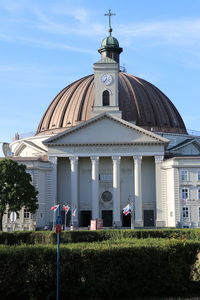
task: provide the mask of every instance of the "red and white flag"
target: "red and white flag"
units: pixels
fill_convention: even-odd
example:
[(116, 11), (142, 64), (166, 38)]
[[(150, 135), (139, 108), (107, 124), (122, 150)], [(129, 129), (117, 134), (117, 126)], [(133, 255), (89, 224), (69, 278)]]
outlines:
[(76, 216), (76, 210), (75, 208), (72, 212), (72, 216)]
[(131, 205), (129, 204), (127, 205), (123, 208), (123, 214), (127, 215), (126, 216), (131, 213)]
[(50, 210), (53, 210), (54, 212), (58, 209), (59, 205), (54, 205), (56, 206), (52, 206)]
[(70, 209), (71, 208), (67, 205), (63, 205), (63, 208), (66, 212), (67, 214), (68, 212)]

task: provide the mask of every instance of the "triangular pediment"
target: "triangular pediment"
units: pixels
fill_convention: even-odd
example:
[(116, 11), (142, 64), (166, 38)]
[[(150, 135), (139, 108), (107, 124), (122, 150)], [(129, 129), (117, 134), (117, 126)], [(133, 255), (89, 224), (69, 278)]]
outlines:
[(93, 118), (61, 133), (45, 141), (44, 144), (48, 146), (55, 145), (67, 145), (86, 144), (84, 145), (93, 144), (150, 144), (164, 144), (168, 143), (168, 140), (148, 131), (141, 128), (129, 122), (122, 120), (107, 113), (104, 113)]
[(196, 139), (188, 139), (169, 149), (170, 152), (181, 155), (200, 155), (200, 141)]
[(28, 153), (31, 157), (31, 155), (36, 156), (43, 154), (46, 154), (46, 150), (40, 147), (34, 143), (30, 141), (22, 141), (16, 148), (14, 154), (16, 156), (27, 156)]

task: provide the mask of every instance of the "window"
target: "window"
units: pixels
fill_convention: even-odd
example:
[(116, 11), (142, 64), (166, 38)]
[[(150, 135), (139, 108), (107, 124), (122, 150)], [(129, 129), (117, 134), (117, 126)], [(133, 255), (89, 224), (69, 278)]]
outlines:
[(181, 199), (183, 200), (187, 200), (189, 197), (189, 193), (188, 188), (183, 188), (181, 191)]
[(197, 173), (197, 180), (200, 181), (200, 170), (198, 170)]
[(26, 209), (24, 209), (24, 217), (25, 219), (29, 219), (31, 215), (29, 211)]
[(182, 210), (182, 214), (183, 218), (188, 218), (189, 216), (189, 208), (187, 207), (183, 207)]
[(109, 106), (110, 102), (109, 97), (110, 97), (109, 92), (110, 91), (105, 90), (103, 93), (103, 106)]
[(188, 181), (188, 171), (186, 170), (181, 170), (180, 173), (181, 181)]

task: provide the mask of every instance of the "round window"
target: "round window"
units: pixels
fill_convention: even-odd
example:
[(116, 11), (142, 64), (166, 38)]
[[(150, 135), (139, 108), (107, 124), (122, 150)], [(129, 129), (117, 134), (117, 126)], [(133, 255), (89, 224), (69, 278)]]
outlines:
[(108, 191), (104, 191), (106, 192), (103, 192), (101, 197), (104, 202), (109, 202), (112, 198), (112, 193)]

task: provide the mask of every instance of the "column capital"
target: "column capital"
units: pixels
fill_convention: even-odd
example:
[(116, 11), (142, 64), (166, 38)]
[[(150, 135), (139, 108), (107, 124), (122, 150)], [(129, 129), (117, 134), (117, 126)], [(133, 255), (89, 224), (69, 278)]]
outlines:
[(57, 164), (57, 158), (58, 160), (57, 156), (50, 156), (49, 159), (50, 162), (54, 164)]
[(113, 162), (118, 163), (116, 162), (120, 162), (121, 158), (121, 156), (112, 156), (112, 158)]
[(78, 162), (79, 157), (77, 156), (69, 156), (69, 160), (72, 162), (70, 163), (75, 162), (73, 163)]
[(163, 155), (156, 155), (158, 156), (154, 156), (155, 161), (156, 165), (157, 163), (161, 163), (163, 161), (164, 157)]
[(133, 157), (135, 165), (136, 163), (140, 164), (139, 163), (141, 164), (142, 160), (142, 156), (138, 155), (137, 155), (133, 156)]
[(98, 162), (99, 161), (99, 157), (97, 156), (91, 156), (90, 158), (92, 162)]

